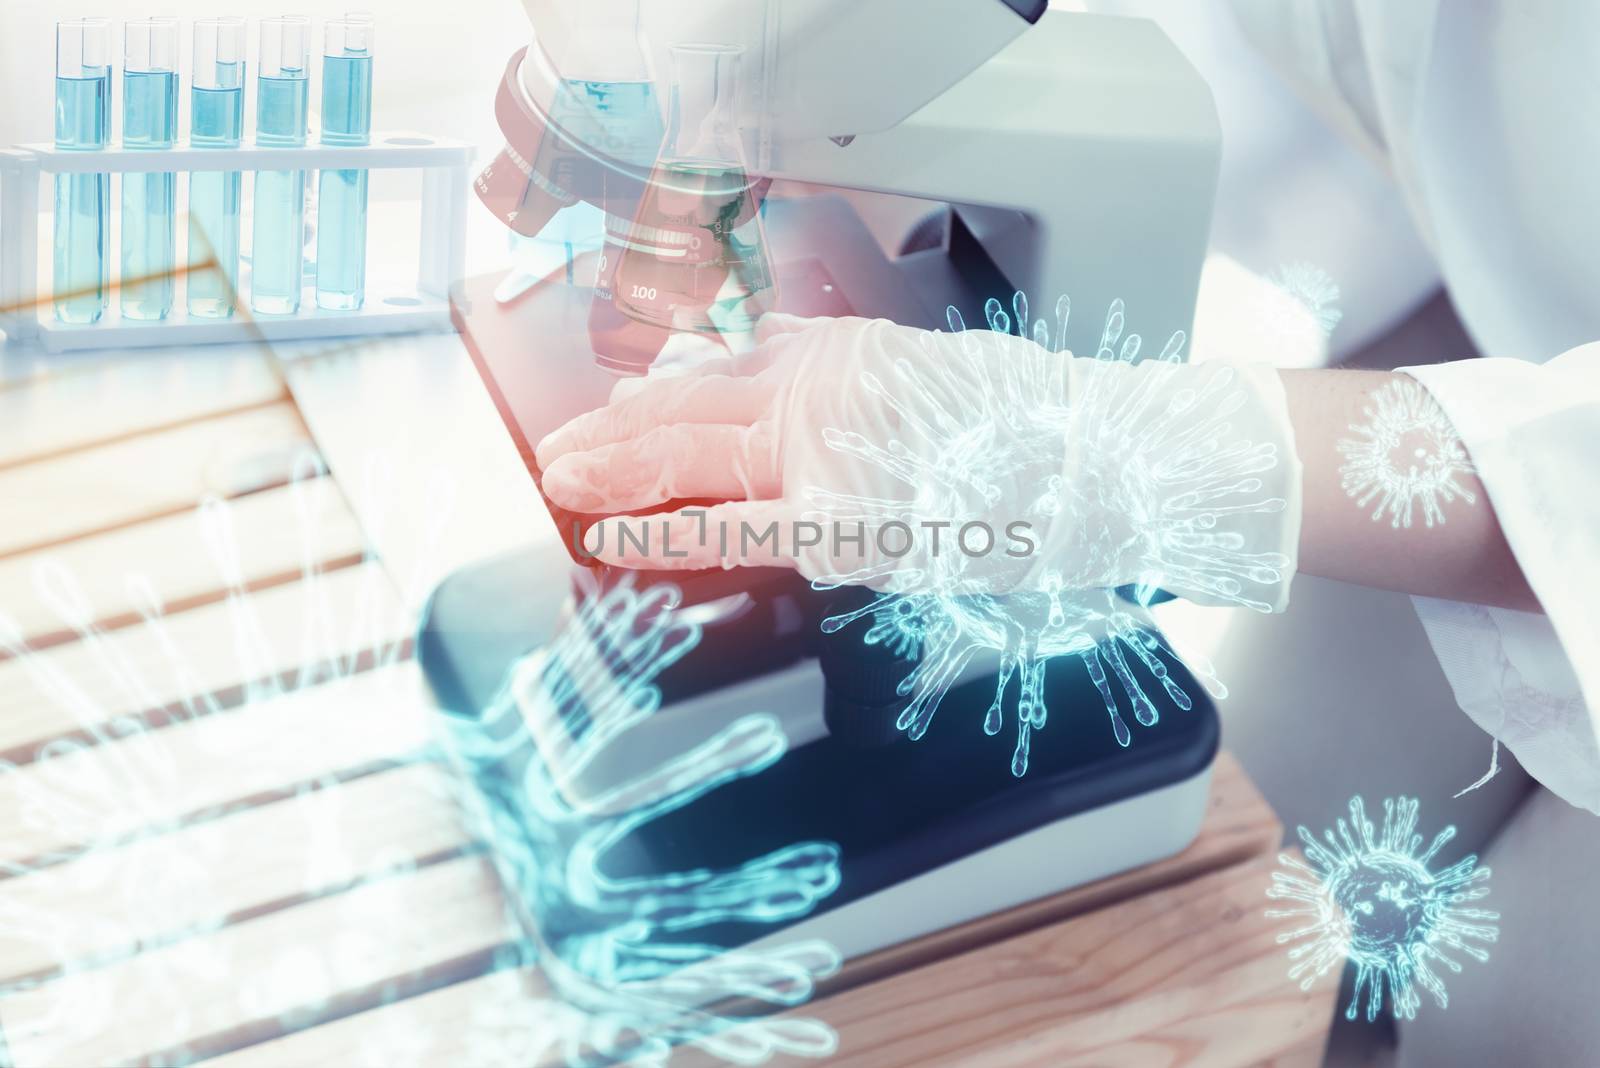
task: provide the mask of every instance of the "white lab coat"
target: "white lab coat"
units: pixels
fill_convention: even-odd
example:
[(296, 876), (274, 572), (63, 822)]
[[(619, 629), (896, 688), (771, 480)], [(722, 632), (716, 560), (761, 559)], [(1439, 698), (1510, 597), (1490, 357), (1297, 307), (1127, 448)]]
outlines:
[(1588, 0), (1482, 0), (1454, 5), (1422, 0), (1232, 0), (1244, 31), (1325, 119), (1389, 168), (1466, 326), (1488, 359), (1407, 369), (1437, 398), (1461, 434), (1510, 544), (1545, 611), (1542, 616), (1418, 598), (1416, 607), (1462, 709), (1515, 753), (1527, 771), (1568, 802), (1600, 813), (1600, 132), (1600, 5)]

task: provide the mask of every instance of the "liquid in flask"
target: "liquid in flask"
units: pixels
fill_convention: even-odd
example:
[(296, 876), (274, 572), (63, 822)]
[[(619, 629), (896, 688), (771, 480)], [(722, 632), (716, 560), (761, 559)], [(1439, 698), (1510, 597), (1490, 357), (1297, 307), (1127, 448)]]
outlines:
[(746, 332), (777, 297), (759, 209), (768, 183), (751, 179), (743, 159), (734, 119), (734, 95), (741, 49), (718, 45), (679, 45), (672, 48), (673, 79), (667, 133), (659, 159), (646, 184), (633, 223), (617, 242), (623, 248), (614, 284), (617, 306), (632, 319), (674, 330), (720, 333)]

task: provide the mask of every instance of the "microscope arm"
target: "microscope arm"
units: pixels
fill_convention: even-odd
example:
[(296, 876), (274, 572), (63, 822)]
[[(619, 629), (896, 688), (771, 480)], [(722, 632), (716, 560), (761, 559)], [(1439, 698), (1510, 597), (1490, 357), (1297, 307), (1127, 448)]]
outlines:
[(859, 137), (779, 142), (772, 147), (772, 176), (953, 203), (1012, 287), (1025, 291), (1038, 306), (1067, 293), (1077, 309), (1068, 337), (1074, 352), (1093, 352), (1106, 307), (1116, 298), (1127, 300), (1132, 328), (1150, 338), (1190, 329), (1200, 271), (1206, 250), (1220, 159), (1220, 130), (1211, 94), (1200, 76), (1154, 23), (1142, 20), (1052, 11), (986, 64), (892, 129)]

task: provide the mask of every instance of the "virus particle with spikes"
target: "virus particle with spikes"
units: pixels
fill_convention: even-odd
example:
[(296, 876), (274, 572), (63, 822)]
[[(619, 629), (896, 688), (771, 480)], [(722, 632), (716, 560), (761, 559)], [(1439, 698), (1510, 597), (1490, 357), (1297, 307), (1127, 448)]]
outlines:
[[(1124, 600), (1111, 590), (1065, 591), (1054, 573), (1039, 594), (1006, 595), (968, 594), (959, 599), (889, 594), (877, 596), (865, 606), (825, 618), (822, 629), (833, 634), (862, 618), (872, 621), (862, 640), (870, 644), (884, 643), (913, 662), (897, 691), (909, 700), (896, 722), (914, 741), (925, 735), (943, 698), (980, 653), (1001, 651), (1000, 670), (982, 728), (991, 737), (1004, 729), (1007, 690), (1015, 674), (1021, 689), (1015, 705), (1017, 732), (1010, 770), (1020, 778), (1028, 769), (1031, 733), (1046, 726), (1047, 710), (1043, 695), (1045, 663), (1054, 658), (1073, 657), (1085, 669), (1103, 702), (1117, 743), (1126, 748), (1134, 737), (1122, 710), (1127, 706), (1140, 726), (1154, 726), (1159, 720), (1158, 708), (1132, 666), (1137, 665), (1160, 685), (1170, 703), (1185, 712), (1193, 707), (1192, 697), (1171, 677), (1167, 664), (1180, 662), (1178, 655), (1149, 621), (1143, 606)], [(1227, 694), (1206, 663), (1198, 665), (1208, 691), (1219, 698)]]
[[(1341, 293), (1339, 285), (1320, 267), (1304, 261), (1297, 261), (1279, 266), (1269, 277), (1279, 294), (1294, 304), (1298, 313), (1293, 319), (1308, 322), (1324, 341), (1331, 334), (1344, 316), (1339, 304)], [(1266, 327), (1284, 333), (1291, 333), (1304, 328), (1289, 324), (1289, 317), (1268, 315)]]
[(1305, 848), (1305, 860), (1284, 853), (1266, 895), (1291, 906), (1267, 911), (1268, 918), (1295, 918), (1302, 925), (1277, 937), (1280, 944), (1292, 943), (1289, 976), (1305, 988), (1346, 960), (1356, 967), (1355, 991), (1344, 1015), (1354, 1021), (1365, 993), (1367, 1021), (1377, 1019), (1387, 990), (1393, 1013), (1400, 1018), (1413, 1019), (1420, 1004), (1419, 986), (1444, 1009), (1449, 1002), (1438, 968), (1460, 972), (1459, 955), (1486, 962), (1489, 953), (1479, 944), (1496, 941), (1498, 913), (1472, 906), (1488, 894), (1489, 869), (1478, 867), (1475, 854), (1435, 871), (1429, 866), (1456, 834), (1453, 826), (1441, 831), (1424, 850), (1424, 837), (1416, 832), (1418, 805), (1414, 798), (1385, 799), (1381, 832), (1367, 817), (1361, 797), (1351, 800), (1349, 822), (1342, 818), (1319, 840), (1302, 825), (1297, 832)]
[[(883, 442), (831, 428), (823, 432), (830, 447), (885, 472), (905, 489), (899, 497), (868, 498), (812, 489), (807, 497), (820, 512), (842, 523), (1003, 527), (1017, 521), (1039, 530), (1061, 522), (1083, 528), (1070, 561), (1015, 560), (1004, 575), (973, 579), (967, 554), (950, 552), (884, 571), (828, 575), (813, 584), (820, 589), (866, 584), (882, 591), (866, 604), (824, 619), (826, 634), (865, 619), (864, 642), (902, 641), (916, 658), (897, 690), (907, 701), (897, 723), (913, 740), (924, 736), (945, 696), (976, 665), (998, 661), (994, 699), (984, 718), (985, 732), (998, 735), (1011, 708), (1017, 731), (1010, 769), (1020, 778), (1028, 770), (1031, 735), (1046, 726), (1045, 671), (1050, 661), (1065, 657), (1083, 667), (1098, 690), (1119, 745), (1133, 741), (1125, 710), (1146, 727), (1159, 720), (1151, 686), (1184, 711), (1194, 703), (1168, 667), (1182, 662), (1151, 624), (1146, 608), (1164, 583), (1204, 591), (1223, 601), (1266, 611), (1255, 590), (1279, 581), (1290, 561), (1282, 554), (1253, 552), (1228, 526), (1230, 516), (1283, 510), (1286, 502), (1263, 491), (1263, 474), (1278, 465), (1272, 446), (1238, 440), (1229, 418), (1242, 401), (1231, 367), (1206, 368), (1191, 388), (1159, 401), (1156, 394), (1181, 362), (1185, 336), (1176, 332), (1154, 358), (1159, 372), (1134, 378), (1121, 373), (1140, 356), (1140, 335), (1124, 333), (1125, 305), (1112, 302), (1094, 359), (1072, 360), (1064, 341), (1071, 303), (1064, 297), (1056, 303), (1054, 324), (1030, 320), (1027, 300), (1018, 292), (1009, 311), (996, 299), (985, 304), (988, 331), (969, 331), (953, 307), (947, 320), (960, 339), (960, 361), (941, 354), (895, 364), (893, 383), (864, 373), (861, 387), (896, 412), (899, 435)], [(1143, 577), (1130, 598), (1119, 596), (1105, 579), (1115, 559), (1138, 558)], [(1062, 451), (1070, 441), (1084, 454), (1117, 461), (1085, 465), (1078, 477), (1064, 477)], [(1226, 696), (1207, 663), (1188, 664), (1214, 697)], [(1013, 345), (1012, 329), (1033, 345)]]
[(563, 1031), (556, 1032), (571, 1068), (593, 1064), (665, 1065), (682, 1045), (731, 1064), (762, 1064), (775, 1056), (826, 1057), (838, 1048), (835, 1032), (820, 1020), (726, 1013), (731, 1001), (791, 1010), (810, 999), (818, 982), (841, 966), (838, 950), (814, 938), (763, 949), (736, 949), (686, 936), (725, 923), (778, 924), (804, 916), (840, 885), (840, 847), (827, 842), (801, 841), (724, 870), (702, 869), (614, 875), (614, 852), (633, 831), (686, 806), (725, 783), (759, 773), (782, 757), (788, 743), (779, 722), (769, 715), (747, 714), (692, 749), (670, 756), (651, 752), (644, 766), (619, 774), (605, 767), (662, 705), (657, 676), (699, 644), (701, 630), (677, 611), (678, 589), (661, 583), (639, 591), (627, 582), (587, 599), (553, 642), (514, 664), (496, 700), (478, 714), (441, 714), (444, 741), (473, 784), (462, 796), (469, 823), (489, 845), (518, 915), (537, 936), (521, 964), (536, 963), (565, 1007)]
[(1367, 422), (1348, 427), (1357, 437), (1339, 440), (1336, 447), (1344, 459), (1340, 469), (1342, 489), (1363, 508), (1376, 502), (1371, 518), (1376, 522), (1388, 515), (1392, 528), (1411, 528), (1416, 510), (1420, 510), (1426, 527), (1445, 523), (1444, 506), (1458, 499), (1474, 505), (1477, 497), (1458, 480), (1474, 471), (1463, 444), (1443, 409), (1417, 381), (1399, 376), (1379, 390), (1363, 411)]

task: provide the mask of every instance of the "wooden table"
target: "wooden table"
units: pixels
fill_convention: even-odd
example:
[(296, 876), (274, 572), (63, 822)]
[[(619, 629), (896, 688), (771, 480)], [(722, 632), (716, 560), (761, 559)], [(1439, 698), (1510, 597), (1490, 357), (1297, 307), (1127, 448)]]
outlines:
[[(0, 987), (33, 980), (0, 1001), (0, 1063), (23, 1068), (203, 1060), (222, 1067), (345, 1064), (533, 1064), (544, 988), (537, 972), (496, 969), (496, 953), (515, 940), (494, 871), (448, 801), (450, 771), (435, 762), (428, 729), (429, 699), (409, 652), (415, 600), (377, 558), (342, 486), (318, 467), (316, 446), (271, 356), (203, 354), (97, 363), (80, 360), (0, 381), (0, 608), (34, 651), (24, 659), (0, 653)], [(1281, 827), (1235, 762), (1222, 755), (1200, 838), (1179, 857), (854, 963), (836, 986), (804, 1010), (839, 1030), (838, 1065), (1214, 1065), (1319, 1063), (1335, 988), (1332, 978), (1306, 993), (1291, 984), (1264, 897)], [(238, 549), (222, 558), (194, 509), (208, 495), (227, 500)], [(305, 642), (308, 607), (335, 624)], [(153, 593), (164, 606), (159, 628), (142, 622)], [(62, 593), (61, 572), (71, 572), (81, 593)]]

